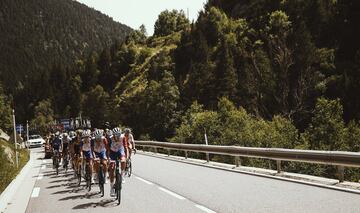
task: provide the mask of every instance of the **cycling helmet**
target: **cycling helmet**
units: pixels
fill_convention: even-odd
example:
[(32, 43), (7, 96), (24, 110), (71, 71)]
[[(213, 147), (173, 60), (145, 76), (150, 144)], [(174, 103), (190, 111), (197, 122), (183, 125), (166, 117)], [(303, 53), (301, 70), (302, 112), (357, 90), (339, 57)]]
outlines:
[(131, 132), (131, 130), (129, 128), (125, 128), (124, 133), (126, 134), (130, 134)]
[(70, 138), (75, 138), (76, 137), (76, 133), (74, 131), (70, 131), (69, 134)]
[(107, 136), (112, 136), (113, 135), (113, 131), (111, 130), (107, 130), (106, 132)]
[(81, 136), (84, 131), (82, 129), (78, 129), (77, 131), (76, 129), (76, 134)]
[(120, 128), (117, 128), (117, 127), (112, 130), (112, 131), (115, 136), (121, 136), (121, 132)]
[(97, 139), (102, 138), (103, 134), (103, 131), (99, 129), (94, 132), (94, 137)]
[(86, 130), (82, 132), (82, 137), (90, 137), (91, 135), (91, 131), (90, 130)]

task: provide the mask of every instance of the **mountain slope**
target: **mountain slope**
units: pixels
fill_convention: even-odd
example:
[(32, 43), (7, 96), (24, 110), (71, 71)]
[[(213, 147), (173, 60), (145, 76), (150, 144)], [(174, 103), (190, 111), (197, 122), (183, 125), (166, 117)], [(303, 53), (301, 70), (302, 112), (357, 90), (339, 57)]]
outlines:
[(0, 6), (0, 76), (6, 90), (12, 94), (16, 94), (28, 84), (35, 82), (55, 64), (60, 64), (65, 67), (74, 63), (77, 59), (85, 57), (92, 51), (98, 51), (111, 44), (116, 40), (121, 41), (133, 30), (127, 26), (116, 22), (109, 17), (76, 1), (68, 0), (1, 0)]

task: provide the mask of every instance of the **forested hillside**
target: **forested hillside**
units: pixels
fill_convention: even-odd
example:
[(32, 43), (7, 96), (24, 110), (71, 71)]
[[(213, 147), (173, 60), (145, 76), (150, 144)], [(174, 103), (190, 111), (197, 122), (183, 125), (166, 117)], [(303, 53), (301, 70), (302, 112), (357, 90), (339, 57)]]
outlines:
[(16, 107), (17, 114), (23, 121), (32, 117), (34, 106), (38, 101), (51, 97), (56, 90), (62, 90), (62, 87), (52, 87), (51, 85), (57, 82), (57, 74), (55, 70), (61, 67), (65, 69), (74, 65), (76, 61), (87, 56), (93, 51), (99, 51), (104, 48), (109, 46), (116, 41), (122, 41), (132, 30), (128, 27), (122, 24), (115, 22), (111, 18), (75, 1), (69, 0), (1, 0), (0, 5), (0, 76), (5, 91), (13, 96)]
[[(129, 34), (124, 41), (116, 41), (107, 46), (118, 35), (123, 36), (128, 30), (110, 31), (120, 24), (102, 21), (105, 16), (87, 17), (86, 14), (97, 14), (76, 3), (64, 1), (57, 9), (65, 5), (72, 5), (77, 14), (87, 18), (75, 22), (69, 15), (56, 12), (62, 19), (52, 16), (55, 21), (45, 28), (41, 28), (41, 17), (51, 12), (40, 10), (42, 3), (29, 10), (33, 16), (32, 28), (45, 30), (41, 36), (60, 35), (60, 39), (42, 41), (20, 33), (22, 40), (15, 40), (7, 34), (2, 34), (2, 47), (14, 48), (7, 51), (1, 51), (2, 76), (5, 94), (0, 95), (0, 111), (6, 120), (0, 123), (0, 127), (9, 128), (9, 106), (11, 97), (32, 114), (20, 114), (20, 119), (33, 118), (32, 124), (36, 124), (41, 133), (47, 132), (47, 124), (55, 118), (81, 116), (91, 118), (93, 126), (100, 127), (108, 120), (112, 125), (129, 126), (134, 130), (136, 138), (162, 140), (185, 143), (203, 143), (203, 135), (207, 132), (210, 144), (331, 150), (360, 151), (360, 27), (360, 1), (340, 0), (269, 1), (261, 0), (210, 0), (194, 23), (190, 23), (182, 11), (165, 11), (160, 14), (155, 24), (154, 36), (147, 36), (143, 26)], [(285, 170), (328, 176), (333, 176), (335, 168), (302, 164), (284, 164)], [(274, 166), (270, 163), (260, 160), (245, 160), (243, 165), (253, 165), (265, 167)], [(345, 171), (348, 179), (357, 180), (360, 173), (350, 169)], [(8, 8), (0, 13), (1, 23), (13, 14)], [(28, 29), (26, 25), (5, 29), (24, 33)], [(228, 161), (231, 159), (214, 157), (215, 160)], [(9, 66), (21, 71), (11, 73)], [(33, 45), (41, 45), (34, 53)], [(14, 56), (8, 53), (15, 50)]]

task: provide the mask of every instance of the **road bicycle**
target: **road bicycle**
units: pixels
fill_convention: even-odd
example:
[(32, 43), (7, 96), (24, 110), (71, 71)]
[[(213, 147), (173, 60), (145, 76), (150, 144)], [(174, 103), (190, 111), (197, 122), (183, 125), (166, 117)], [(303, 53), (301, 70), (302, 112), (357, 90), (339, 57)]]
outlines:
[(100, 190), (101, 196), (102, 198), (104, 195), (104, 187), (105, 179), (105, 175), (103, 171), (103, 165), (100, 159), (99, 158), (94, 160), (99, 166), (98, 169), (98, 182)]
[[(90, 193), (91, 189), (92, 179), (91, 181), (92, 174), (90, 172), (90, 161), (88, 160), (86, 160), (85, 167), (85, 175), (86, 187)], [(81, 169), (78, 171), (81, 172)]]
[[(125, 176), (126, 175), (129, 177), (131, 177), (132, 173), (132, 166), (131, 155), (130, 155), (126, 162), (125, 172)], [(136, 154), (136, 149), (134, 149), (131, 151), (135, 153), (133, 154)]]
[(115, 181), (114, 188), (115, 186), (116, 199), (118, 202), (117, 206), (118, 204), (119, 206), (121, 202), (121, 198), (122, 182), (122, 176), (120, 171), (121, 171), (119, 164), (119, 159), (116, 159), (115, 164), (116, 165), (115, 170)]
[(69, 153), (68, 155), (67, 151), (65, 151), (63, 159), (63, 167), (65, 170), (65, 174), (68, 170), (69, 158)]
[(53, 163), (54, 166), (56, 170), (56, 175), (60, 174), (59, 173), (59, 164), (60, 154), (58, 150), (54, 150)]

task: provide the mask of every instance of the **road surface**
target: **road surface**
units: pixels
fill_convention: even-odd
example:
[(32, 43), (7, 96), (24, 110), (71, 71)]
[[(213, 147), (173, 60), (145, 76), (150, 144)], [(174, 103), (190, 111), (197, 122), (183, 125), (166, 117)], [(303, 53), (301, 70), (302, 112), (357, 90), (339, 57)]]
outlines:
[[(67, 212), (71, 211), (82, 212), (144, 212), (148, 213), (175, 212), (273, 212), (360, 212), (360, 195), (285, 181), (226, 171), (172, 161), (144, 155), (139, 153), (133, 157), (134, 174), (131, 178), (127, 178), (122, 191), (122, 204), (118, 207), (113, 198), (109, 198), (109, 183), (105, 188), (105, 197), (99, 197), (97, 185), (93, 185), (91, 192), (87, 192), (83, 186), (77, 187), (71, 173), (66, 174), (61, 170), (58, 176), (51, 167), (51, 160), (37, 159), (40, 174), (35, 175), (36, 181), (25, 212)], [(41, 149), (33, 149), (33, 152), (41, 153)]]

